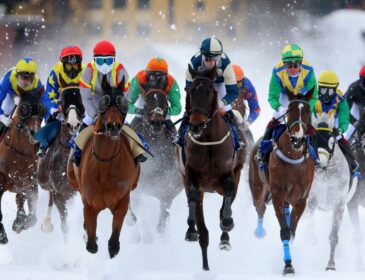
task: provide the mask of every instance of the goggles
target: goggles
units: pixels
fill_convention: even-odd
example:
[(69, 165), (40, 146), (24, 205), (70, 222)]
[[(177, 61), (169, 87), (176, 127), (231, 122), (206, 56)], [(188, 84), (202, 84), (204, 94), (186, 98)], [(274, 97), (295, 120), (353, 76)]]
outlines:
[(163, 72), (155, 71), (151, 72), (148, 72), (147, 77), (148, 75), (148, 80), (153, 82), (154, 81), (159, 80), (163, 82), (167, 80), (168, 76), (167, 73)]
[(34, 73), (26, 72), (18, 72), (16, 73), (16, 77), (17, 79), (26, 80), (30, 80), (32, 81), (34, 79), (35, 75)]
[(204, 61), (209, 62), (213, 61), (217, 62), (219, 61), (221, 57), (220, 55), (210, 56), (209, 56), (205, 54), (203, 54), (203, 57), (202, 57)]
[(73, 64), (81, 62), (82, 60), (81, 56), (77, 55), (71, 55), (64, 57), (60, 60), (64, 63), (68, 63)]
[(290, 69), (292, 68), (296, 68), (294, 69), (301, 67), (302, 62), (300, 61), (296, 61), (294, 62), (284, 62), (285, 69), (286, 68)]
[(94, 59), (96, 64), (101, 65), (105, 64), (110, 66), (111, 65), (114, 63), (115, 59), (115, 57), (111, 56), (107, 56), (109, 57), (95, 57)]
[(80, 70), (80, 66), (79, 63), (72, 64), (70, 63), (64, 63), (64, 69), (67, 71), (72, 71), (70, 70), (78, 71)]

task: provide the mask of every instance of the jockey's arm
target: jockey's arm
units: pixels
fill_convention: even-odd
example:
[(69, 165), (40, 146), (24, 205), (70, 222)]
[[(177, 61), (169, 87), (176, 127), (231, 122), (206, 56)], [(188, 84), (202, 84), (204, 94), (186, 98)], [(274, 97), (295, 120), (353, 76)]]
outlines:
[(139, 97), (140, 89), (139, 83), (138, 82), (137, 77), (134, 77), (131, 82), (129, 94), (130, 94), (128, 110), (128, 113), (132, 114), (136, 114), (137, 109), (134, 104), (135, 104)]
[(10, 76), (11, 70), (9, 70), (4, 77), (1, 82), (0, 87), (0, 115), (3, 115), (4, 113), (4, 112), (1, 108), (1, 106), (4, 100), (11, 89), (12, 88), (10, 80)]
[(226, 90), (226, 94), (222, 99), (222, 100), (226, 105), (230, 104), (235, 101), (238, 96), (239, 92), (238, 87), (236, 81), (235, 74), (231, 63), (229, 63), (223, 72), (223, 76)]
[(307, 90), (311, 90), (314, 87), (313, 95), (311, 99), (309, 101), (310, 107), (312, 114), (315, 110), (315, 105), (318, 99), (318, 91), (317, 82), (313, 70), (310, 76), (307, 85), (306, 83), (306, 88)]
[(345, 98), (342, 98), (342, 99), (339, 104), (338, 109), (338, 127), (341, 131), (341, 133), (343, 133), (348, 130), (350, 119), (350, 112), (348, 104)]
[(273, 110), (277, 111), (281, 105), (280, 100), (280, 94), (283, 89), (279, 78), (275, 73), (273, 70), (269, 88), (268, 100), (269, 104)]
[(43, 95), (42, 98), (45, 106), (46, 106), (48, 114), (52, 114), (54, 112), (50, 112), (56, 110), (57, 110), (60, 105), (59, 86), (57, 76), (53, 69), (48, 78), (46, 87), (46, 91)]
[(168, 93), (168, 100), (170, 104), (168, 111), (168, 115), (172, 116), (176, 116), (180, 114), (182, 109), (181, 102), (181, 96), (179, 87), (175, 79)]
[(244, 94), (244, 99), (246, 99), (247, 100), (250, 111), (250, 113), (247, 120), (249, 123), (253, 123), (257, 118), (259, 115), (261, 110), (258, 101), (258, 99), (255, 88), (251, 82), (248, 78), (245, 78), (243, 87), (247, 89)]
[(93, 96), (91, 88), (91, 84), (92, 74), (91, 70), (88, 66), (82, 73), (82, 77), (80, 81), (80, 92), (82, 99), (83, 104), (85, 108), (86, 114), (92, 118), (97, 114), (97, 110), (93, 105)]

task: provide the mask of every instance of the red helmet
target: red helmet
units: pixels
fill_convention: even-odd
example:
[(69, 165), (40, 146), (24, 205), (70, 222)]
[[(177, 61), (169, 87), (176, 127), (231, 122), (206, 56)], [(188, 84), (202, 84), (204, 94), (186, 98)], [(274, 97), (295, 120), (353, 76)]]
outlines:
[(63, 48), (60, 55), (60, 59), (61, 59), (68, 56), (75, 55), (80, 56), (82, 59), (82, 52), (80, 48), (78, 46), (74, 45), (72, 46), (68, 46)]
[(103, 41), (99, 41), (95, 46), (93, 50), (94, 56), (114, 56), (116, 55), (116, 51), (114, 46), (111, 42), (106, 40), (101, 40)]
[(359, 72), (359, 76), (361, 77), (365, 76), (365, 65), (363, 66), (362, 66)]

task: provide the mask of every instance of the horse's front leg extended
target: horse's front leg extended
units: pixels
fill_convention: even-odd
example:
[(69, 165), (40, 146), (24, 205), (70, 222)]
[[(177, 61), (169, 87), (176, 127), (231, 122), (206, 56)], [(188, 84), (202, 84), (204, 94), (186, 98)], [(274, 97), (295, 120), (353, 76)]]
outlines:
[(198, 239), (198, 233), (195, 226), (196, 226), (196, 211), (197, 205), (199, 201), (199, 192), (197, 186), (193, 181), (192, 178), (193, 172), (190, 168), (186, 168), (186, 174), (184, 180), (187, 198), (188, 201), (189, 213), (187, 221), (188, 225), (188, 229), (186, 233), (185, 240), (188, 241), (197, 241)]
[(4, 227), (2, 222), (3, 214), (2, 216), (1, 204), (1, 200), (3, 195), (5, 191), (3, 187), (1, 185), (0, 188), (0, 244), (6, 244), (8, 241), (7, 235)]
[(118, 206), (113, 210), (112, 211), (113, 216), (112, 233), (110, 238), (108, 242), (108, 248), (110, 256), (110, 258), (112, 258), (118, 254), (120, 249), (120, 244), (119, 240), (120, 234), (124, 219), (127, 213), (130, 198), (130, 194), (129, 193), (125, 195), (123, 199), (119, 201)]
[(98, 246), (96, 242), (96, 236), (97, 216), (98, 214), (94, 208), (90, 206), (85, 202), (84, 205), (84, 218), (86, 229), (87, 236), (87, 240), (86, 249), (91, 253), (96, 253), (98, 250)]
[(25, 229), (24, 226), (27, 217), (24, 209), (24, 205), (26, 198), (26, 196), (22, 193), (17, 193), (16, 196), (17, 214), (12, 227), (13, 231), (19, 233), (23, 230)]
[(45, 218), (41, 226), (41, 228), (44, 233), (50, 233), (53, 231), (54, 227), (51, 220), (51, 215), (53, 204), (53, 196), (51, 191), (49, 191), (49, 199), (47, 213)]
[(197, 204), (196, 211), (197, 226), (198, 230), (199, 238), (199, 243), (202, 251), (203, 267), (204, 270), (209, 270), (207, 251), (207, 250), (209, 243), (209, 233), (206, 227), (204, 219), (203, 204), (204, 193), (200, 192), (199, 196), (199, 200)]
[[(284, 198), (286, 193), (280, 192), (276, 192), (272, 194), (273, 203), (276, 215), (280, 225), (280, 234), (283, 245), (284, 253), (284, 258), (285, 266), (283, 271), (283, 275), (292, 275), (295, 273), (294, 269), (292, 265), (292, 260), (290, 252), (289, 242), (291, 235), (290, 230), (290, 226), (287, 220), (288, 206)], [(276, 189), (279, 187), (272, 186), (272, 189)]]
[(223, 202), (222, 207), (220, 213), (220, 226), (223, 232), (228, 232), (232, 230), (234, 226), (234, 224), (232, 216), (232, 205), (234, 198), (234, 184), (233, 180), (231, 176), (228, 176), (222, 180), (222, 183), (224, 194)]
[(37, 221), (37, 217), (36, 214), (37, 210), (38, 194), (38, 187), (37, 185), (33, 185), (30, 190), (26, 193), (27, 201), (29, 212), (26, 219), (24, 226), (25, 229), (27, 229), (35, 225)]
[(332, 225), (332, 229), (329, 237), (330, 245), (330, 257), (326, 270), (336, 270), (335, 265), (334, 257), (335, 253), (335, 250), (338, 243), (338, 232), (342, 221), (343, 215), (345, 209), (345, 205), (344, 204), (340, 204), (338, 205), (337, 205), (333, 212)]

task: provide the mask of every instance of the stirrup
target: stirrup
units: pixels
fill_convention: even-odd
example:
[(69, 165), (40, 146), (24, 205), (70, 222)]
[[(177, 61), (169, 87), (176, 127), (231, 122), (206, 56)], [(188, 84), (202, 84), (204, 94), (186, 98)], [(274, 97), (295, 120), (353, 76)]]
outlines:
[(45, 149), (39, 148), (39, 149), (36, 154), (38, 157), (44, 157), (46, 155), (47, 151), (47, 149)]

